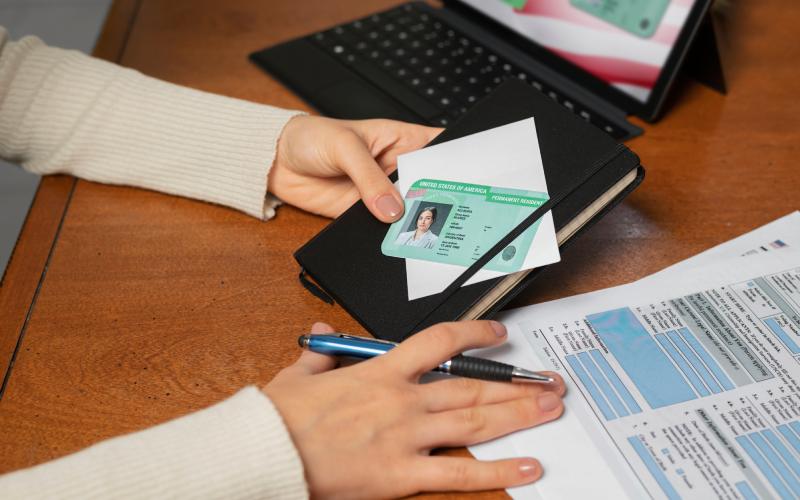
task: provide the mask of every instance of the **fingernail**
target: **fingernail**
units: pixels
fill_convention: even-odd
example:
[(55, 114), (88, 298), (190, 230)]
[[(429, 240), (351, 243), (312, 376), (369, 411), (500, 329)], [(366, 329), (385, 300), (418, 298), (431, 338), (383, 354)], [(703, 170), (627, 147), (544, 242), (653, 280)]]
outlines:
[(533, 459), (523, 459), (519, 466), (519, 471), (522, 476), (533, 476), (537, 474), (539, 466), (537, 461)]
[(402, 207), (395, 197), (390, 194), (385, 194), (376, 199), (376, 206), (379, 212), (386, 217), (393, 220), (397, 218), (402, 211)]
[(327, 325), (324, 323), (320, 322), (316, 322), (312, 325), (311, 329), (311, 333), (314, 334), (318, 334), (323, 332), (327, 329)]
[(507, 333), (507, 331), (505, 327), (502, 323), (495, 321), (490, 321), (490, 324), (495, 333), (497, 337), (504, 337)]
[(545, 412), (549, 412), (554, 410), (559, 407), (561, 403), (561, 399), (555, 394), (551, 392), (542, 392), (538, 397), (538, 405), (541, 411)]

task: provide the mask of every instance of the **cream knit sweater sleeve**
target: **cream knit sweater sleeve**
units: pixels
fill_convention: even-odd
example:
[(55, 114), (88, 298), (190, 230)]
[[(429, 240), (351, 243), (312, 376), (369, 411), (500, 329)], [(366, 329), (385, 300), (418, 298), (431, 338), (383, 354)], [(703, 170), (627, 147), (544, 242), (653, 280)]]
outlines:
[(39, 174), (66, 173), (98, 182), (136, 186), (229, 206), (259, 218), (270, 218), (274, 213), (274, 200), (266, 198), (268, 172), (273, 160), (279, 135), (286, 122), (299, 113), (198, 91), (164, 82), (78, 52), (49, 47), (33, 36), (15, 42), (8, 40), (7, 32), (0, 26), (0, 157), (22, 165), (25, 169)]
[(269, 400), (257, 388), (249, 387), (223, 402), (209, 408), (140, 432), (108, 440), (66, 457), (31, 468), (0, 476), (0, 499), (24, 499), (187, 498), (247, 499), (268, 498), (294, 499), (307, 497), (301, 461), (277, 412)]
[[(274, 156), (280, 131), (294, 112), (200, 92), (162, 82), (76, 52), (48, 47), (34, 37), (11, 42), (0, 26), (0, 157), (22, 164), (28, 170), (42, 174), (63, 172), (100, 182), (138, 186), (230, 206), (260, 218), (273, 216), (273, 203), (265, 201), (267, 174)], [(72, 455), (28, 469), (0, 476), (0, 498), (307, 498), (302, 463), (280, 416), (270, 401), (252, 386), (225, 401), (207, 409), (144, 431), (106, 441)]]

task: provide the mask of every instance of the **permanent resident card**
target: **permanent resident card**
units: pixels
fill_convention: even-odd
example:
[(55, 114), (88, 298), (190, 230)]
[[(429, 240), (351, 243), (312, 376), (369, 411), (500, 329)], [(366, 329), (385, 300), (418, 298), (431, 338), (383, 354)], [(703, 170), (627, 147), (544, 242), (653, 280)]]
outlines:
[(669, 0), (570, 0), (571, 5), (635, 35), (644, 38), (651, 38), (656, 31), (669, 5)]
[[(472, 264), (534, 211), (548, 200), (548, 195), (544, 193), (484, 185), (429, 179), (420, 179), (411, 186), (405, 198), (405, 216), (390, 226), (381, 248), (384, 255), (402, 258), (424, 260), (467, 267)], [(527, 255), (539, 225), (539, 220), (505, 248), (483, 268), (508, 273), (520, 270)]]

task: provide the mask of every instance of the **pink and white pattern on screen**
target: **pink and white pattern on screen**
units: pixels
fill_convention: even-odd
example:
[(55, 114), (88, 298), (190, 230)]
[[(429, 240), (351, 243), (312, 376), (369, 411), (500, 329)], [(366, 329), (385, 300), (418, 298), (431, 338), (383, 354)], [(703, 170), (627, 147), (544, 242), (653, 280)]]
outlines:
[(514, 9), (499, 0), (466, 0), (472, 5), (567, 60), (643, 102), (647, 99), (665, 63), (695, 0), (671, 0), (656, 32), (647, 39), (641, 38), (572, 6), (569, 0), (528, 0), (522, 9)]

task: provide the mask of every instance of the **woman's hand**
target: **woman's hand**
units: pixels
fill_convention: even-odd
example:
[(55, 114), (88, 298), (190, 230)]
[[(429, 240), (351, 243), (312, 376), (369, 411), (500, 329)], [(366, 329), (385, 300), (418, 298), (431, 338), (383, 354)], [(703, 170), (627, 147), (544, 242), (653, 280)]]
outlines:
[[(305, 351), (298, 361), (280, 372), (263, 390), (271, 399), (281, 414), (303, 461), (311, 495), (317, 497), (379, 498), (404, 496), (420, 491), (456, 490), (461, 491), (503, 488), (533, 482), (543, 475), (541, 465), (534, 458), (514, 458), (492, 462), (481, 462), (474, 459), (429, 455), (430, 449), (471, 445), (558, 418), (562, 412), (563, 380), (553, 373), (558, 382), (550, 385), (525, 385), (454, 378), (419, 385), (418, 378), (444, 361), (467, 349), (496, 345), (505, 341), (506, 331), (502, 324), (490, 320), (440, 324), (419, 333), (384, 355), (349, 367), (334, 370), (335, 358)], [(330, 326), (319, 323), (312, 328), (312, 333), (333, 332)]]
[(313, 116), (296, 116), (288, 122), (281, 133), (276, 156), (268, 177), (268, 190), (285, 202), (314, 213), (330, 217), (338, 216), (360, 197), (372, 213), (381, 221), (394, 222), (402, 216), (404, 209), (403, 199), (386, 176), (396, 168), (396, 159), (399, 154), (419, 149), (440, 133), (441, 129), (382, 119), (354, 121), (338, 120)]

